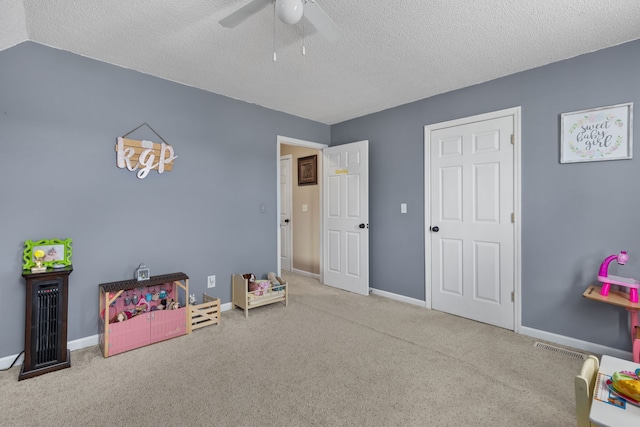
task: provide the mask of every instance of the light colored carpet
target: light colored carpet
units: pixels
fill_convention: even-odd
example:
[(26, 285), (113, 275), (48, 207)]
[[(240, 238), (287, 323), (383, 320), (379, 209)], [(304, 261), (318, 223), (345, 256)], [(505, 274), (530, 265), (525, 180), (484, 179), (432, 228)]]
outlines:
[(327, 287), (308, 277), (284, 274), (290, 285), (289, 308), (279, 303), (251, 310), (246, 320), (241, 310), (223, 312), (221, 324), (209, 326), (184, 336), (104, 359), (96, 346), (71, 352), (71, 368), (18, 382), (19, 366), (0, 374), (0, 425), (15, 426), (56, 425), (125, 426), (170, 425), (201, 426), (520, 426), (575, 426), (574, 378), (583, 362), (577, 358), (533, 347), (533, 339), (484, 324), (376, 296), (365, 297)]

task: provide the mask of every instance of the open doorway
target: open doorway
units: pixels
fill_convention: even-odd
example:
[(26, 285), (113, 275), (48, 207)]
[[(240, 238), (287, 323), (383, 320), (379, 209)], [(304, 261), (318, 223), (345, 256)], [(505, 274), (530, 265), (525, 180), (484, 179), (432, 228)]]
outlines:
[[(322, 157), (322, 151), (327, 145), (285, 137), (278, 136), (277, 148), (278, 168), (277, 181), (278, 230), (277, 234), (278, 268), (278, 273), (290, 266), (290, 271), (322, 280)], [(298, 159), (307, 159), (311, 156), (315, 156), (316, 169), (315, 173), (316, 183), (298, 182)], [(289, 178), (281, 176), (287, 168), (282, 166), (281, 159), (290, 158)], [(290, 200), (288, 198), (285, 180), (290, 182)], [(285, 213), (290, 208), (289, 215)]]

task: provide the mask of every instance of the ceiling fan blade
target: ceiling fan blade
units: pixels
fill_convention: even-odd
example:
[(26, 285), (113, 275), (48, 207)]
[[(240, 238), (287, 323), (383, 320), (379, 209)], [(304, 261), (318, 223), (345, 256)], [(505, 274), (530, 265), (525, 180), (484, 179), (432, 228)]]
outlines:
[(303, 8), (304, 15), (311, 24), (315, 27), (317, 31), (325, 37), (329, 42), (334, 43), (340, 38), (341, 34), (336, 24), (321, 8), (314, 0), (309, 0), (304, 5), (304, 10)]
[(232, 28), (238, 25), (253, 15), (260, 11), (272, 2), (272, 0), (254, 0), (219, 21), (221, 25), (228, 28)]

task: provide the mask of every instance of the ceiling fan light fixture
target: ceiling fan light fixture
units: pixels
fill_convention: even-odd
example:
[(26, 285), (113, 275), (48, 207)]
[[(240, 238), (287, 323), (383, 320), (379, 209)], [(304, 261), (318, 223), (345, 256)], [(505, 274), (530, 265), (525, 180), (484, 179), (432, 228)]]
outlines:
[(278, 18), (283, 22), (291, 25), (295, 24), (300, 21), (303, 15), (303, 5), (302, 0), (276, 0), (276, 9)]

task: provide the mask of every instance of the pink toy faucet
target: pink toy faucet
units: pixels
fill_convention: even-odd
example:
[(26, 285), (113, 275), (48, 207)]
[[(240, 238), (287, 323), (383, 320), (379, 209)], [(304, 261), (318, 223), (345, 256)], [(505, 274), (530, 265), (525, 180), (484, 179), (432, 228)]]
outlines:
[(629, 300), (634, 303), (638, 303), (638, 288), (640, 288), (640, 282), (634, 279), (608, 275), (608, 270), (610, 263), (615, 259), (619, 265), (625, 265), (629, 258), (627, 252), (628, 251), (622, 251), (616, 255), (614, 254), (607, 257), (602, 263), (599, 270), (598, 280), (603, 283), (600, 294), (603, 296), (608, 296), (611, 284), (615, 284), (621, 286), (628, 287), (630, 290)]

